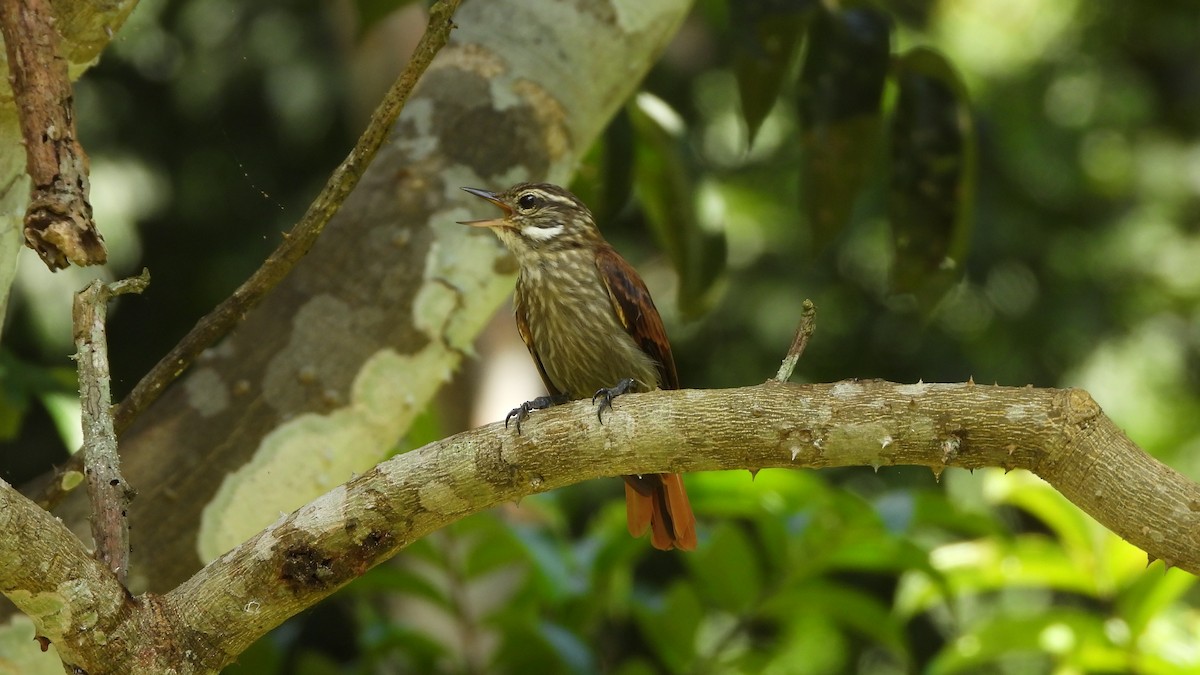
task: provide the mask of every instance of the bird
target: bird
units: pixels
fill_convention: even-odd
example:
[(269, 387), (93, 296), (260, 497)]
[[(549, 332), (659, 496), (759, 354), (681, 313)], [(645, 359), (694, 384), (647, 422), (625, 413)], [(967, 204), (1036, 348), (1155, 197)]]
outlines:
[[(513, 301), (516, 326), (548, 393), (515, 407), (506, 418), (506, 426), (515, 417), (517, 433), (530, 412), (573, 400), (593, 398), (600, 422), (616, 397), (629, 392), (679, 388), (678, 377), (666, 331), (646, 285), (634, 268), (604, 239), (589, 208), (567, 189), (548, 183), (519, 183), (499, 193), (466, 186), (462, 189), (501, 208), (502, 217), (460, 222), (492, 230), (517, 261), (518, 272)], [(649, 528), (652, 546), (661, 550), (693, 550), (697, 544), (695, 518), (680, 474), (662, 473), (624, 476), (628, 532), (641, 538)]]

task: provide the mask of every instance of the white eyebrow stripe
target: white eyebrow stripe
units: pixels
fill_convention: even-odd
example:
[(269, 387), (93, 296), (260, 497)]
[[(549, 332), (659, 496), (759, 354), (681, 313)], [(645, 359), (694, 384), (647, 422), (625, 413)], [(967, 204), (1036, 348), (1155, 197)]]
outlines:
[(564, 226), (560, 224), (549, 227), (527, 227), (522, 230), (521, 234), (532, 240), (539, 241), (545, 241), (560, 235), (564, 230)]
[(573, 207), (577, 206), (576, 202), (567, 196), (549, 192), (537, 191), (537, 193), (544, 201), (556, 203), (564, 206)]

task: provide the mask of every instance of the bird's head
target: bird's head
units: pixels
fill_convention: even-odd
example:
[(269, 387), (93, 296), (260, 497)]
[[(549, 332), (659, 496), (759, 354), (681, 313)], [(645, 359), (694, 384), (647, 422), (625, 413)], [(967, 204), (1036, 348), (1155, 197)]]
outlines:
[(503, 215), (497, 218), (462, 222), (467, 225), (491, 228), (519, 261), (550, 252), (581, 248), (602, 240), (589, 209), (569, 191), (551, 184), (520, 183), (498, 193), (475, 188), (462, 188), (468, 192), (491, 202), (502, 209)]

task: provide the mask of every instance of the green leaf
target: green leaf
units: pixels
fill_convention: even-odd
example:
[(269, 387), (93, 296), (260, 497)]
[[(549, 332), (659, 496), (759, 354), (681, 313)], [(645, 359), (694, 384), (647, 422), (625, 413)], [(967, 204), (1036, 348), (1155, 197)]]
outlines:
[(749, 143), (752, 143), (763, 121), (774, 106), (792, 68), (808, 15), (816, 1), (782, 2), (775, 0), (741, 0), (731, 5), (731, 23), (736, 35), (734, 51), (734, 70), (737, 81), (743, 117), (747, 127)]
[(929, 310), (961, 275), (969, 234), (969, 217), (975, 180), (974, 134), (965, 87), (948, 61), (934, 50), (920, 46), (909, 51), (898, 59), (893, 70), (898, 92), (890, 129), (891, 168), (888, 207), (895, 249), (892, 282), (896, 292), (915, 293), (922, 307)]
[(915, 529), (941, 529), (952, 535), (966, 535), (973, 538), (1001, 534), (1004, 530), (991, 512), (983, 508), (975, 509), (966, 507), (950, 499), (942, 491), (922, 490), (915, 494), (913, 525)]
[(513, 531), (492, 514), (478, 514), (473, 517), (456, 523), (453, 529), (455, 538), (462, 540), (449, 545), (460, 546), (459, 551), (466, 550), (466, 555), (462, 558), (461, 572), (468, 577), (474, 577), (516, 563), (523, 563), (527, 562), (523, 547), (518, 544)]
[(358, 11), (357, 32), (360, 37), (370, 31), (373, 27), (405, 5), (410, 4), (413, 0), (355, 0), (355, 5)]
[(617, 214), (629, 203), (634, 194), (635, 152), (635, 135), (628, 111), (622, 107), (616, 114), (606, 129), (602, 141), (603, 148), (600, 187), (596, 202), (595, 214), (601, 224), (616, 218)]
[[(6, 349), (0, 349), (0, 441), (13, 439), (19, 434), (23, 420), (33, 400), (40, 399), (50, 414), (54, 416), (56, 402), (68, 395), (74, 403), (74, 409), (78, 411), (78, 395), (75, 371), (69, 368), (47, 367), (23, 361)], [(68, 421), (75, 426), (70, 430), (60, 430), (69, 452), (74, 452), (78, 446), (71, 439), (80, 435), (77, 411)]]
[(989, 539), (952, 544), (935, 549), (932, 554), (932, 564), (945, 575), (955, 595), (963, 593), (975, 593), (1013, 587), (1039, 587), (1078, 593), (1093, 597), (1097, 596), (1096, 579), (1078, 566), (1056, 541), (1044, 536), (1029, 534), (1011, 540)]
[(588, 578), (575, 563), (571, 550), (560, 538), (550, 536), (544, 528), (514, 527), (515, 538), (524, 548), (528, 559), (532, 561), (539, 572), (544, 594), (549, 601), (563, 601), (566, 597), (580, 595), (588, 592)]
[(688, 672), (695, 655), (695, 635), (704, 611), (692, 585), (680, 582), (674, 584), (661, 601), (654, 606), (644, 601), (635, 605), (635, 616), (643, 634), (649, 641), (658, 656), (671, 672)]
[(1168, 570), (1165, 574), (1155, 569), (1145, 571), (1130, 587), (1121, 593), (1117, 601), (1117, 614), (1125, 620), (1133, 640), (1138, 640), (1146, 630), (1152, 620), (1163, 613), (1181, 598), (1195, 585), (1197, 577), (1177, 569)]
[(445, 660), (449, 654), (449, 649), (432, 634), (420, 631), (417, 627), (379, 618), (364, 629), (361, 639), (365, 651), (369, 654), (388, 658), (379, 660), (395, 668), (397, 658), (409, 667), (399, 672), (434, 672), (437, 666), (445, 667)]
[(780, 648), (771, 651), (772, 659), (761, 672), (786, 673), (792, 675), (820, 675), (831, 673), (855, 672), (847, 666), (849, 658), (847, 640), (829, 617), (818, 611), (810, 611), (803, 603), (796, 607), (788, 626), (787, 634), (781, 641)]
[[(393, 592), (426, 599), (443, 608), (452, 609), (452, 604), (445, 592), (429, 579), (418, 571), (409, 567), (410, 561), (402, 559), (397, 561), (377, 566), (351, 583), (346, 589), (346, 593), (368, 596), (383, 592)], [(417, 558), (410, 562), (414, 565), (428, 565)]]
[[(989, 663), (1011, 662), (1020, 654), (1042, 654), (1062, 665), (1065, 672), (1130, 672), (1130, 652), (1111, 644), (1105, 633), (1103, 617), (1083, 611), (1066, 609), (1053, 609), (1028, 616), (1007, 613), (988, 617), (956, 640), (947, 644), (931, 662), (926, 672), (932, 675), (949, 675), (953, 673), (978, 673)], [(1036, 668), (1025, 659), (1023, 671), (1045, 672), (1045, 668)]]
[(647, 220), (679, 275), (678, 306), (685, 320), (697, 318), (715, 303), (717, 284), (724, 272), (726, 259), (726, 243), (722, 223), (702, 221), (696, 207), (697, 184), (693, 167), (696, 163), (686, 139), (683, 119), (665, 101), (642, 92), (627, 109), (637, 138), (635, 160), (636, 192)]
[(566, 672), (579, 673), (586, 673), (595, 672), (595, 658), (589, 646), (575, 634), (556, 624), (544, 621), (539, 624), (539, 631), (543, 640), (552, 648), (558, 659), (566, 668)]
[(1021, 508), (1041, 521), (1054, 532), (1065, 549), (1082, 561), (1091, 561), (1097, 556), (1096, 539), (1102, 532), (1094, 522), (1061, 494), (1035, 475), (1021, 472), (1003, 474), (993, 471), (986, 476), (985, 484), (988, 495), (997, 503), (1009, 504)]
[(829, 244), (848, 223), (857, 197), (875, 163), (882, 124), (881, 105), (884, 85), (889, 66), (891, 22), (887, 15), (865, 6), (833, 12), (824, 9), (815, 13), (807, 31), (807, 41), (798, 92), (798, 104), (804, 153), (801, 169), (802, 204), (810, 223), (816, 248), (821, 248)]
[(748, 537), (735, 524), (725, 521), (716, 526), (711, 535), (694, 553), (684, 558), (692, 575), (697, 581), (697, 589), (713, 606), (736, 614), (745, 612), (759, 601), (763, 586), (761, 563)]
[(594, 655), (588, 645), (572, 632), (556, 623), (520, 618), (506, 622), (504, 639), (487, 671), (510, 673), (559, 672), (587, 674), (597, 672)]
[(899, 658), (907, 661), (910, 657), (901, 619), (892, 613), (890, 608), (871, 595), (845, 585), (826, 579), (815, 579), (805, 583), (795, 585), (782, 592), (773, 595), (763, 604), (762, 613), (785, 620), (798, 607), (804, 607), (806, 611), (819, 613), (846, 628), (859, 633), (885, 647)]

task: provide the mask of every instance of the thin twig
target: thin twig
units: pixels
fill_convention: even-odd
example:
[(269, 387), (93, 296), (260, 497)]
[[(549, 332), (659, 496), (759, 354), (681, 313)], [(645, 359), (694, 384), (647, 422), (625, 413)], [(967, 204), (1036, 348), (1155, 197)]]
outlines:
[(803, 353), (812, 334), (815, 329), (815, 320), (816, 306), (811, 300), (805, 299), (802, 305), (802, 315), (801, 320), (787, 354), (774, 379), (779, 382), (785, 382), (789, 380), (795, 367)]
[(0, 30), (3, 34), (14, 98), (17, 108), (26, 154), (26, 170), (31, 179), (30, 200), (25, 212), (24, 235), (26, 245), (35, 250), (52, 272), (72, 264), (82, 265), (103, 264), (107, 258), (104, 242), (94, 223), (89, 197), (88, 159), (76, 137), (70, 81), (67, 62), (59, 52), (60, 39), (54, 27), (55, 19), (48, 0), (16, 0), (0, 2)]
[(74, 333), (83, 423), (84, 449), (80, 452), (86, 465), (89, 493), (92, 503), (92, 531), (97, 558), (109, 566), (122, 584), (126, 580), (129, 556), (128, 522), (126, 516), (128, 502), (133, 493), (120, 472), (116, 438), (110, 404), (110, 377), (106, 333), (107, 305), (109, 298), (126, 293), (141, 293), (150, 281), (148, 270), (143, 270), (141, 276), (107, 284), (97, 280), (75, 295), (73, 310)]
[[(427, 28), (406, 68), (394, 83), (376, 109), (366, 130), (348, 156), (334, 171), (325, 186), (304, 215), (259, 269), (214, 310), (199, 320), (189, 333), (140, 380), (117, 408), (114, 417), (115, 430), (119, 435), (206, 349), (226, 334), (286, 276), (309, 250), (337, 210), (356, 186), (393, 126), (417, 82), (435, 56), (447, 42), (454, 25), (451, 19), (461, 0), (440, 0), (431, 7)], [(52, 480), (37, 501), (45, 508), (52, 508), (64, 497), (69, 480)], [(57, 472), (60, 478), (80, 469), (78, 461), (74, 457)]]

